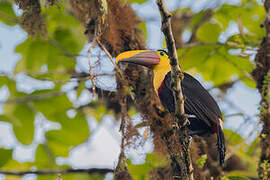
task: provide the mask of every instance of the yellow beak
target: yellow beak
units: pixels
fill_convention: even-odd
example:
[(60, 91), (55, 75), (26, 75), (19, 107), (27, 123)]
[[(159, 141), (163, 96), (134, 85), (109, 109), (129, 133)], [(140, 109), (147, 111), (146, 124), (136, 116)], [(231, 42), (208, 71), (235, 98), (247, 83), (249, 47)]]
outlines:
[(116, 63), (132, 63), (145, 66), (148, 67), (152, 67), (153, 65), (157, 65), (160, 61), (160, 59), (158, 55), (157, 51), (145, 50), (136, 50), (132, 51), (128, 51), (120, 54), (116, 57)]

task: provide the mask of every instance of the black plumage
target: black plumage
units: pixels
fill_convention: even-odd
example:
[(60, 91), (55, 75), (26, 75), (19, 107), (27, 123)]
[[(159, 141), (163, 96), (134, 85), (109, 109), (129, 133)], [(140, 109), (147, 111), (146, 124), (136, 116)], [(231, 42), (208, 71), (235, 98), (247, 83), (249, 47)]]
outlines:
[[(217, 145), (219, 153), (219, 159), (221, 166), (224, 162), (226, 149), (225, 144), (224, 135), (221, 127), (221, 123), (222, 117), (221, 112), (216, 102), (206, 89), (194, 78), (190, 75), (184, 72), (184, 78), (181, 83), (183, 94), (185, 98), (184, 109), (185, 107), (185, 112), (188, 116), (190, 123), (188, 127), (190, 131), (190, 135), (197, 135), (201, 136), (206, 134), (210, 134), (217, 133)], [(171, 89), (171, 73), (169, 72), (165, 77), (161, 85), (158, 90), (158, 94), (160, 99), (163, 106), (171, 112), (175, 112), (175, 106), (174, 102), (173, 93)]]
[[(215, 133), (217, 136), (217, 145), (219, 157), (220, 165), (224, 163), (226, 149), (225, 144), (224, 136), (222, 128), (222, 117), (221, 112), (216, 102), (213, 98), (201, 84), (194, 78), (188, 74), (184, 72), (184, 78), (181, 83), (182, 89), (183, 94), (185, 98), (184, 108), (190, 122), (188, 126), (190, 135), (197, 135), (201, 136), (207, 134), (211, 134)], [(116, 59), (116, 62), (131, 63), (144, 66), (149, 68), (154, 71), (154, 78), (153, 82), (154, 88), (158, 95), (164, 108), (168, 109), (172, 114), (175, 110), (175, 106), (174, 102), (173, 93), (171, 89), (171, 74), (170, 72), (171, 68), (170, 64), (170, 60), (166, 51), (162, 50), (155, 51), (145, 50), (137, 50), (133, 51), (129, 51), (119, 54)]]

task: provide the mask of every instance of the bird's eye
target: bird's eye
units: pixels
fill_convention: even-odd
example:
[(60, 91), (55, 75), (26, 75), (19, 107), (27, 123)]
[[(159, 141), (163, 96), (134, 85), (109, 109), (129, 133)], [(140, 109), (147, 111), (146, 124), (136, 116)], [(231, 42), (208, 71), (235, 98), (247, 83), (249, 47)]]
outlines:
[(164, 52), (160, 52), (160, 55), (163, 56), (164, 56)]

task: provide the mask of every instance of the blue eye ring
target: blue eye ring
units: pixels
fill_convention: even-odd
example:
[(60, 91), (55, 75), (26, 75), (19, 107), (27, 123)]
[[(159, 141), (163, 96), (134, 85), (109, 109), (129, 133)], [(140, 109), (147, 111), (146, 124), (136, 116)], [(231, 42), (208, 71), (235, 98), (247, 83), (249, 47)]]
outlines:
[(169, 54), (165, 51), (166, 50), (161, 49), (159, 50), (158, 51), (160, 55), (160, 56), (164, 56)]
[(164, 56), (165, 54), (162, 50), (160, 53), (161, 56)]

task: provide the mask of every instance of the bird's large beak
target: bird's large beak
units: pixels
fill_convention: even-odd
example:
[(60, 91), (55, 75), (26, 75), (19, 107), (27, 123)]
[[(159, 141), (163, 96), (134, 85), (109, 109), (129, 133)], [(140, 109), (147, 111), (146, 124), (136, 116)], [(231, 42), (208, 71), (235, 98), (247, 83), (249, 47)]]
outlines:
[(119, 54), (116, 58), (116, 63), (122, 62), (138, 64), (138, 65), (142, 65), (148, 67), (152, 67), (153, 65), (157, 65), (160, 61), (160, 59), (157, 52), (156, 51), (144, 50), (137, 50), (133, 51), (129, 51)]

